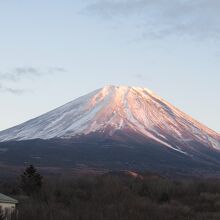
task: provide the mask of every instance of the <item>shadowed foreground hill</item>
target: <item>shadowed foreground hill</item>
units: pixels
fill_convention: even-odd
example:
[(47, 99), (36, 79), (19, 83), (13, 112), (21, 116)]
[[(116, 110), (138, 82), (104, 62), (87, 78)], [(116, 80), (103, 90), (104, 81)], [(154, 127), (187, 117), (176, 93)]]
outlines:
[(114, 219), (121, 220), (162, 220), (220, 220), (220, 181), (212, 179), (201, 180), (173, 180), (161, 177), (155, 174), (147, 174), (137, 175), (131, 172), (111, 172), (111, 173), (99, 176), (89, 176), (78, 178), (71, 178), (71, 177), (59, 179), (50, 178), (44, 180), (44, 184), (42, 190), (37, 194), (27, 197), (22, 194), (13, 182), (0, 185), (0, 191), (9, 195), (11, 194), (20, 201), (19, 208), (19, 213), (16, 219), (19, 220), (97, 220), (110, 220)]
[[(56, 169), (61, 169), (65, 170), (74, 169), (81, 169), (108, 170), (137, 170), (141, 171), (148, 170), (174, 176), (177, 175), (191, 175), (197, 176), (201, 175), (206, 176), (220, 176), (220, 155), (213, 151), (209, 150), (204, 146), (196, 143), (195, 148), (198, 147), (199, 151), (193, 150), (191, 151), (193, 156), (186, 155), (165, 147), (161, 144), (150, 142), (146, 142), (142, 139), (143, 137), (136, 135), (134, 140), (134, 136), (130, 137), (128, 135), (129, 141), (123, 139), (123, 135), (118, 134), (114, 140), (97, 136), (86, 137), (78, 139), (66, 140), (55, 139), (51, 140), (31, 140), (16, 142), (6, 142), (0, 143), (0, 161), (4, 171), (0, 173), (0, 176), (14, 173), (18, 173), (20, 169), (28, 164), (33, 164), (44, 169), (48, 173), (52, 172), (56, 174)], [(123, 140), (118, 140), (119, 136)]]

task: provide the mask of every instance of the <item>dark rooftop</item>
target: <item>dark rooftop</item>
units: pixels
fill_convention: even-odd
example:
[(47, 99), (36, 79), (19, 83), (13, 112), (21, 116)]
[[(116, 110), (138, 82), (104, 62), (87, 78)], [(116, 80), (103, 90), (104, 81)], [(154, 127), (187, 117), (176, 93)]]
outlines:
[(18, 201), (12, 198), (0, 193), (0, 203), (4, 203), (17, 204), (18, 202)]

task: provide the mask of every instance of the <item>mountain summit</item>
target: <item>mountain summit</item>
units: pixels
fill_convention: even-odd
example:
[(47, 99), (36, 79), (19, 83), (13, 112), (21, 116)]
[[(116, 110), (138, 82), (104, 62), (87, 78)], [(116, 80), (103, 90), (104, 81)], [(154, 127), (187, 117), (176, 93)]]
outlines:
[(50, 112), (15, 127), (0, 132), (0, 142), (4, 142), (13, 140), (18, 141), (36, 139), (43, 139), (45, 140), (57, 138), (66, 139), (71, 139), (75, 137), (97, 134), (112, 137), (119, 132), (133, 134), (138, 134), (147, 140), (156, 142), (181, 153), (187, 153), (188, 148), (192, 148), (191, 143), (198, 143), (211, 149), (220, 150), (220, 135), (198, 122), (155, 94), (151, 91), (145, 88), (121, 86), (105, 86), (105, 87), (94, 91)]
[(19, 168), (28, 163), (47, 168), (68, 168), (75, 169), (88, 168), (106, 170), (119, 170), (123, 169), (128, 170), (147, 170), (165, 173), (176, 174), (190, 174), (220, 175), (220, 135), (205, 126), (201, 124), (146, 88), (119, 86), (106, 86), (79, 98), (43, 115), (12, 128), (0, 132), (0, 162), (7, 167), (11, 165)]

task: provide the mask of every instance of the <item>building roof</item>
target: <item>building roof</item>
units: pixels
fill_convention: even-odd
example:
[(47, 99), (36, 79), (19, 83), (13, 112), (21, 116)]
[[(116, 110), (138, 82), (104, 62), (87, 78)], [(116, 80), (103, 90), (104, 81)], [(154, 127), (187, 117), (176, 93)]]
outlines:
[(0, 193), (0, 203), (4, 203), (17, 204), (18, 202), (18, 201), (12, 198)]

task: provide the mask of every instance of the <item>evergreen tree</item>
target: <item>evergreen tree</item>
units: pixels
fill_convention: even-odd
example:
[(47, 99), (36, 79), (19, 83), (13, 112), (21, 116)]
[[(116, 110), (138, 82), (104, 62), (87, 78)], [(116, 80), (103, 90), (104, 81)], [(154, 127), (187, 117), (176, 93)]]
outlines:
[(43, 177), (37, 172), (36, 168), (32, 165), (28, 166), (30, 167), (27, 167), (23, 174), (21, 176), (20, 185), (22, 190), (28, 195), (30, 195), (35, 194), (39, 192), (42, 186), (42, 181)]

